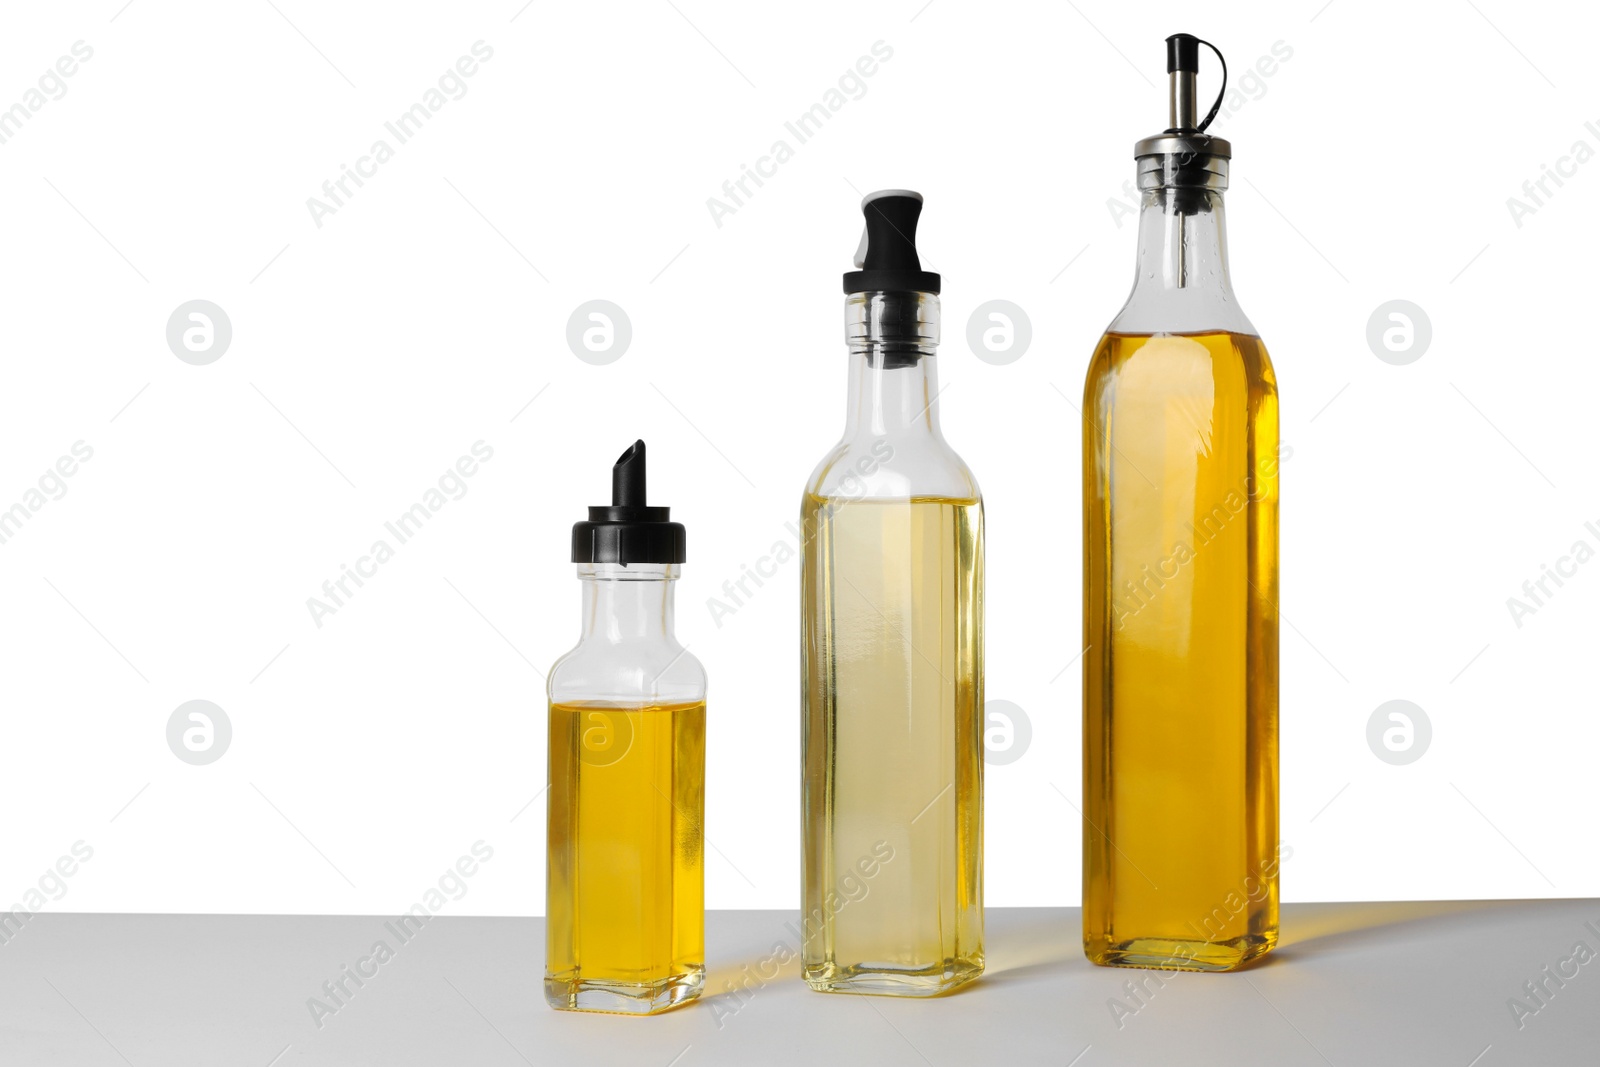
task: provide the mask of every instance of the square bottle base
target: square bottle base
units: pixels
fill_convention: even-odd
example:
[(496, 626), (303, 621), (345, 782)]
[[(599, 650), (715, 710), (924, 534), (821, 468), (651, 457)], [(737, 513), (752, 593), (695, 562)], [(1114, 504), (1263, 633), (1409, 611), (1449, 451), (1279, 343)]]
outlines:
[(845, 967), (825, 964), (806, 967), (803, 972), (804, 979), (812, 989), (819, 992), (906, 997), (935, 997), (951, 992), (977, 979), (984, 970), (983, 957), (954, 958), (926, 968), (910, 969), (883, 964), (864, 963)]
[(560, 1010), (585, 1011), (635, 1015), (657, 1014), (693, 1001), (701, 995), (705, 979), (705, 966), (699, 965), (676, 975), (650, 982), (623, 982), (582, 978), (575, 976), (546, 976), (544, 985), (546, 1002), (553, 1008)]
[(1117, 941), (1085, 940), (1084, 953), (1091, 963), (1102, 966), (1121, 966), (1148, 969), (1217, 972), (1234, 970), (1268, 953), (1278, 943), (1275, 931), (1267, 935), (1249, 935), (1224, 941), (1151, 938), (1142, 938)]

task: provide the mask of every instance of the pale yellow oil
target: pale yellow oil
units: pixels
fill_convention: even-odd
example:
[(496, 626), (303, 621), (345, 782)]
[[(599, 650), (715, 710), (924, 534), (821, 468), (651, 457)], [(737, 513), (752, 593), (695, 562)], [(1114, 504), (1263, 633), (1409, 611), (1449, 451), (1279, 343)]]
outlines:
[(1278, 938), (1278, 412), (1274, 372), (1259, 338), (1228, 333), (1104, 337), (1092, 360), (1084, 400), (1084, 934), (1086, 955), (1095, 963), (1196, 970), (1230, 970), (1272, 949)]
[(976, 500), (925, 498), (897, 501), (838, 501), (808, 495), (803, 504), (804, 800), (803, 976), (816, 990), (929, 997), (976, 979), (983, 969), (982, 870), (982, 504)]
[(697, 997), (704, 979), (703, 834), (705, 703), (673, 704), (551, 703), (549, 714), (550, 783), (549, 787), (546, 996), (552, 1007), (650, 1014)]

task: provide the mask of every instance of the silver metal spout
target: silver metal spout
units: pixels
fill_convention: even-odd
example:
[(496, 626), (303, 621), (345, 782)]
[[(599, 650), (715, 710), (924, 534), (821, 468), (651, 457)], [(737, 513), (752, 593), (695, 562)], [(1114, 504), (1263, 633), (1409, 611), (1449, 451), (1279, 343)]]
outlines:
[(1186, 131), (1194, 130), (1197, 124), (1196, 76), (1194, 72), (1179, 70), (1169, 73), (1169, 129)]

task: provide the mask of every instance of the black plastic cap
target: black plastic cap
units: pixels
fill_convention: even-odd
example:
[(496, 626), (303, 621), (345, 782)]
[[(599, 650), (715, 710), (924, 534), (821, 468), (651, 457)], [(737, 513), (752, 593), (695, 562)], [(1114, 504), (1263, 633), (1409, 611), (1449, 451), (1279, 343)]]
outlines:
[(856, 260), (857, 270), (844, 274), (843, 287), (845, 293), (873, 291), (902, 291), (940, 293), (941, 280), (939, 274), (922, 270), (916, 244), (916, 231), (923, 205), (922, 195), (906, 190), (885, 190), (867, 195), (862, 204), (866, 230)]
[(1178, 71), (1193, 73), (1199, 73), (1199, 50), (1200, 40), (1192, 35), (1180, 33), (1167, 37), (1167, 73), (1171, 74)]
[(620, 456), (612, 470), (612, 505), (590, 507), (588, 520), (574, 524), (572, 531), (572, 561), (576, 563), (673, 564), (685, 562), (686, 538), (684, 525), (669, 521), (670, 508), (646, 506), (646, 444), (639, 439)]

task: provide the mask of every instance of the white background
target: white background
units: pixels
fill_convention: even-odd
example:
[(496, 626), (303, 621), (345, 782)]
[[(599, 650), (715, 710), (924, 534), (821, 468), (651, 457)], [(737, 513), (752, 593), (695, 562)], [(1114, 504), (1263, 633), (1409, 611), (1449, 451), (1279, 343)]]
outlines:
[[(1591, 819), (1600, 735), (1593, 650), (1600, 563), (1587, 564), (1519, 628), (1505, 603), (1600, 520), (1593, 475), (1595, 221), (1600, 163), (1587, 163), (1518, 227), (1505, 202), (1582, 139), (1600, 150), (1592, 55), (1597, 16), (1578, 5), (1312, 0), (1201, 10), (1192, 4), (826, 3), (788, 10), (706, 1), (340, 5), (100, 0), (93, 4), (8, 6), (0, 39), (0, 108), (15, 104), (80, 39), (94, 55), (0, 147), (5, 226), (0, 264), (0, 508), (15, 504), (80, 439), (94, 455), (0, 550), (4, 703), (0, 904), (20, 898), (79, 839), (94, 849), (53, 910), (364, 913), (407, 909), (477, 839), (495, 848), (453, 914), (539, 914), (543, 899), (544, 670), (575, 639), (580, 590), (567, 560), (569, 525), (606, 497), (610, 462), (637, 435), (649, 440), (653, 495), (690, 529), (678, 630), (710, 671), (707, 906), (790, 907), (799, 900), (797, 570), (792, 562), (719, 629), (704, 601), (788, 535), (806, 476), (842, 428), (845, 378), (839, 280), (857, 244), (860, 194), (887, 185), (922, 190), (924, 262), (944, 274), (943, 424), (983, 485), (988, 513), (988, 694), (1027, 709), (1032, 748), (987, 776), (988, 903), (1073, 905), (1079, 898), (1079, 532), (1079, 393), (1088, 356), (1131, 282), (1135, 228), (1116, 216), (1135, 140), (1165, 126), (1163, 37), (1181, 29), (1219, 42), (1239, 77), (1279, 41), (1291, 51), (1215, 127), (1235, 144), (1229, 219), (1236, 290), (1276, 360), (1283, 409), (1282, 831), (1288, 901), (1600, 895)], [(305, 606), (479, 439), (495, 454), (428, 526), (319, 629)], [(319, 229), (305, 205), (481, 39), (494, 56)], [(169, 714), (189, 699), (214, 700), (232, 719), (232, 747), (209, 767), (180, 763), (164, 740)], [(964, 341), (969, 315), (994, 298), (1015, 301), (1032, 318), (1032, 347), (1006, 367), (979, 362)], [(611, 366), (581, 363), (564, 340), (572, 310), (599, 297), (627, 310), (634, 340)], [(1387, 699), (1416, 701), (1434, 726), (1424, 758), (1390, 767), (1367, 748), (1366, 720)], [(226, 309), (234, 340), (210, 366), (180, 363), (164, 339), (172, 310), (197, 297)], [(1433, 343), (1412, 365), (1382, 363), (1364, 338), (1374, 308), (1399, 297), (1426, 310)], [(893, 54), (803, 146), (785, 129), (880, 40)], [(718, 227), (705, 202), (782, 137), (795, 155)]]

